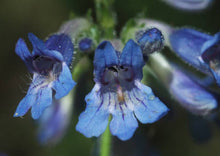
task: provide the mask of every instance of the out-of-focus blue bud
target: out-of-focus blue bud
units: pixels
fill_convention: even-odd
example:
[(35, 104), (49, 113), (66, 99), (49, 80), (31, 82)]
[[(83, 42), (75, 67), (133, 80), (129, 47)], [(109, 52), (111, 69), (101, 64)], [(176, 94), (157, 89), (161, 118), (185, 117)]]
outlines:
[(148, 55), (156, 51), (160, 51), (163, 47), (164, 43), (163, 44), (164, 38), (161, 32), (161, 31), (156, 28), (150, 28), (152, 29), (148, 29), (144, 31), (145, 30), (142, 30), (136, 33), (136, 40), (140, 46), (144, 55)]
[(217, 107), (217, 102), (214, 96), (208, 91), (202, 87), (192, 79), (185, 73), (183, 71), (176, 68), (173, 68), (173, 78), (169, 86), (169, 89), (174, 98), (180, 102), (184, 108), (188, 109), (191, 112), (195, 114), (202, 115), (206, 115), (208, 114)]
[(81, 52), (87, 53), (92, 51), (93, 49), (93, 43), (92, 39), (88, 38), (82, 38), (79, 42), (78, 47)]
[(163, 22), (151, 19), (137, 19), (136, 21), (138, 25), (144, 25), (143, 30), (145, 30), (151, 28), (156, 28), (160, 30), (163, 35), (164, 41), (163, 41), (165, 45), (169, 45), (169, 36), (174, 29), (170, 26), (167, 24), (163, 23)]
[(67, 129), (69, 125), (72, 114), (73, 108), (72, 104), (73, 104), (72, 96), (72, 92), (60, 100), (54, 100), (53, 102), (54, 104), (49, 107), (45, 110), (43, 114), (39, 120), (38, 136), (39, 142), (43, 145), (49, 145), (47, 144), (53, 145), (57, 144), (64, 136), (66, 133)]
[[(194, 114), (201, 115), (207, 115), (217, 108), (218, 105), (215, 96), (210, 92), (197, 83), (196, 77), (191, 78), (191, 72), (190, 74), (185, 72), (181, 69), (176, 67), (175, 65), (171, 64), (160, 54), (156, 53), (156, 54), (151, 55), (150, 61), (151, 59), (150, 65), (153, 67), (154, 71), (160, 78), (174, 98), (180, 103), (182, 107), (183, 107), (189, 111)], [(165, 64), (166, 68), (164, 66)]]
[(163, 0), (163, 1), (172, 6), (178, 9), (184, 10), (187, 11), (200, 11), (205, 9), (209, 7), (213, 0)]

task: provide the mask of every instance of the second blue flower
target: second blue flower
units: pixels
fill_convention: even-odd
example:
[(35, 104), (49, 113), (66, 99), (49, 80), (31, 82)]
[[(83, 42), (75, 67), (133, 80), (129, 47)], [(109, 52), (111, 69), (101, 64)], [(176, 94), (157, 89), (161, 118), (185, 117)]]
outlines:
[(129, 40), (126, 44), (121, 54), (115, 50), (109, 41), (104, 41), (98, 46), (95, 52), (94, 63), (94, 73), (95, 77), (94, 80), (96, 83), (93, 89), (85, 98), (87, 105), (86, 110), (80, 115), (78, 125), (77, 123), (76, 129), (87, 137), (100, 136), (105, 130), (109, 121), (109, 115), (112, 114), (112, 119), (110, 122), (110, 132), (122, 140), (127, 140), (132, 137), (138, 125), (137, 118), (142, 123), (152, 123), (158, 120), (168, 112), (168, 108), (156, 97), (154, 95), (151, 89), (140, 82), (143, 76), (142, 73), (142, 69), (145, 63), (144, 62), (141, 48), (133, 40)]

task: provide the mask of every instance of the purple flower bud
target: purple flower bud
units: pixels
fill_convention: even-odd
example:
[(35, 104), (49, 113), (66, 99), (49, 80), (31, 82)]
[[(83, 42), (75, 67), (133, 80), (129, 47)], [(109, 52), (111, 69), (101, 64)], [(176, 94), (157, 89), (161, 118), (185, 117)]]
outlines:
[(84, 38), (80, 40), (78, 46), (80, 51), (83, 52), (87, 53), (93, 50), (93, 43), (92, 39), (88, 38)]
[(174, 29), (169, 25), (160, 21), (155, 20), (146, 18), (147, 19), (138, 19), (137, 21), (138, 25), (144, 25), (144, 28), (142, 29), (148, 29), (153, 27), (159, 29), (163, 35), (164, 40), (163, 41), (165, 45), (169, 45), (169, 36), (172, 32)]
[(162, 49), (164, 44), (163, 41), (164, 43), (164, 38), (160, 30), (156, 28), (150, 28), (152, 29), (148, 29), (144, 31), (143, 30), (136, 33), (136, 39), (142, 50), (144, 55), (148, 55), (156, 51), (158, 51)]

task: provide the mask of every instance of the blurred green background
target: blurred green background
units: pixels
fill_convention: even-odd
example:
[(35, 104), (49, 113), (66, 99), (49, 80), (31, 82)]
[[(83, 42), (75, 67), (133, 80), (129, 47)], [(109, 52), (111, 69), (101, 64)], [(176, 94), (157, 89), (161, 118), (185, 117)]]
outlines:
[[(0, 121), (0, 156), (6, 154), (10, 156), (15, 156), (19, 155), (26, 156), (36, 156), (40, 155), (45, 156), (77, 156), (96, 155), (97, 139), (88, 139), (76, 132), (75, 127), (78, 117), (79, 112), (75, 110), (71, 124), (65, 137), (57, 146), (44, 147), (38, 144), (36, 137), (36, 130), (37, 126), (31, 118), (29, 112), (23, 119), (12, 117), (15, 110), (20, 100), (24, 97), (29, 85), (31, 76), (28, 73), (24, 64), (14, 52), (15, 44), (19, 37), (21, 37), (27, 40), (27, 33), (32, 32), (42, 39), (51, 33), (56, 32), (61, 24), (65, 21), (69, 19), (70, 12), (74, 12), (75, 15), (84, 16), (89, 8), (94, 9), (94, 4), (92, 0), (0, 0), (0, 43), (1, 47), (0, 58), (1, 77), (0, 84), (1, 88)], [(116, 156), (127, 155), (148, 155), (183, 156), (216, 156), (220, 155), (220, 129), (213, 123), (208, 123), (212, 131), (212, 136), (210, 140), (202, 143), (199, 143), (193, 139), (189, 133), (189, 129), (190, 121), (188, 117), (188, 113), (184, 110), (168, 96), (160, 92), (160, 88), (156, 88), (155, 92), (173, 111), (165, 118), (152, 125), (140, 125), (132, 139), (126, 142), (119, 141), (117, 138), (113, 138), (112, 155)], [(139, 15), (160, 20), (177, 27), (188, 26), (213, 34), (220, 30), (220, 1), (216, 0), (212, 6), (203, 12), (191, 13), (180, 11), (173, 8), (158, 0), (115, 0), (114, 8), (117, 14), (118, 21), (117, 26), (118, 33), (128, 19)], [(77, 105), (85, 106), (83, 97), (79, 97)], [(90, 88), (85, 89), (80, 92), (82, 96), (88, 93)], [(89, 73), (90, 82), (92, 79), (92, 72)]]

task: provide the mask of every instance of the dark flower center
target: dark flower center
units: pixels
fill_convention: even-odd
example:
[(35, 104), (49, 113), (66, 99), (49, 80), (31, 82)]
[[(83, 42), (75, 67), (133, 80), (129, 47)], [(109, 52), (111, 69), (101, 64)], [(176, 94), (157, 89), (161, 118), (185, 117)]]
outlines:
[(34, 69), (40, 74), (46, 76), (50, 76), (51, 74), (54, 75), (58, 76), (60, 73), (62, 69), (62, 66), (61, 62), (58, 61), (49, 57), (45, 56), (36, 56), (33, 60), (32, 64), (33, 64)]
[(101, 82), (103, 86), (102, 88), (102, 92), (117, 92), (119, 100), (119, 101), (123, 101), (123, 92), (126, 90), (131, 90), (133, 87), (134, 73), (131, 67), (119, 66), (112, 66), (107, 68), (106, 68), (103, 74), (103, 76)]

